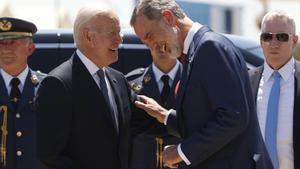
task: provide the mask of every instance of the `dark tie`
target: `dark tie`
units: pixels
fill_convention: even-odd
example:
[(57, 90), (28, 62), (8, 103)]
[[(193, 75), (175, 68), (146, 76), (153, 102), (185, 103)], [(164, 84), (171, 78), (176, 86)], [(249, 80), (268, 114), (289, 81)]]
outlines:
[(117, 115), (116, 115), (110, 102), (109, 99), (108, 91), (105, 79), (105, 71), (104, 73), (103, 69), (99, 69), (97, 72), (98, 77), (99, 75), (100, 81), (101, 82), (99, 82), (101, 90), (109, 108), (110, 113), (111, 111), (112, 118), (114, 122), (114, 124), (118, 132), (118, 124)]
[(277, 130), (278, 114), (278, 110), (280, 91), (280, 79), (281, 77), (278, 71), (274, 71), (273, 74), (274, 80), (270, 93), (268, 103), (267, 112), (267, 116), (265, 134), (265, 141), (267, 149), (274, 167), (274, 169), (279, 169), (278, 155), (277, 150)]
[(15, 112), (17, 109), (18, 103), (21, 97), (21, 93), (18, 86), (19, 86), (20, 82), (21, 81), (17, 78), (13, 78), (10, 82), (11, 87), (10, 98), (12, 105), (14, 109)]
[(161, 93), (161, 100), (164, 106), (166, 106), (167, 101), (170, 91), (169, 80), (169, 76), (167, 75), (163, 75), (161, 78), (161, 79), (163, 83), (163, 87)]
[(183, 64), (188, 62), (188, 58), (186, 54), (183, 54), (177, 59)]

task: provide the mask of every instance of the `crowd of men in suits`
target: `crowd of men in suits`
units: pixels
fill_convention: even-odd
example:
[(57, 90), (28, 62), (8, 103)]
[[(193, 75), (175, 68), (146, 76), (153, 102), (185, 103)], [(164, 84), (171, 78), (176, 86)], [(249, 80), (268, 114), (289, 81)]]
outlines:
[(27, 64), (27, 58), (34, 52), (35, 46), (31, 36), (38, 30), (33, 23), (21, 19), (5, 17), (0, 17), (0, 122), (1, 128), (0, 169), (149, 169), (177, 168), (184, 169), (227, 169), (293, 169), (299, 168), (300, 149), (298, 144), (300, 137), (298, 124), (300, 104), (300, 63), (293, 58), (293, 49), (299, 40), (295, 32), (295, 21), (283, 11), (273, 11), (266, 14), (261, 23), (262, 30), (260, 41), (265, 57), (265, 64), (248, 72), (245, 62), (239, 50), (225, 37), (212, 31), (209, 27), (191, 20), (174, 0), (140, 0), (133, 11), (130, 23), (138, 36), (149, 48), (154, 62), (147, 67), (134, 70), (125, 76), (108, 66), (118, 60), (118, 47), (122, 42), (120, 22), (118, 16), (110, 9), (95, 7), (83, 7), (77, 14), (74, 25), (74, 40), (77, 48), (71, 58), (57, 67), (47, 75), (30, 69)]

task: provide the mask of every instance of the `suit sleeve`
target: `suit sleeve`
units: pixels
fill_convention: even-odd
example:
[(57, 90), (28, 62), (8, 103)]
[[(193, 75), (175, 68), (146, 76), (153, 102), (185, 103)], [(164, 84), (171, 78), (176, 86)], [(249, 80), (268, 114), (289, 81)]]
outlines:
[(48, 76), (42, 82), (38, 91), (37, 100), (36, 99), (37, 107), (37, 156), (39, 163), (41, 169), (74, 169), (72, 160), (65, 155), (67, 151), (68, 143), (69, 136), (71, 132), (72, 107), (71, 102), (71, 95), (69, 90), (62, 81), (54, 77)]
[[(234, 140), (244, 134), (248, 124), (249, 118), (249, 108), (245, 89), (248, 90), (250, 89), (249, 85), (244, 86), (247, 77), (245, 64), (239, 53), (231, 44), (227, 43), (228, 47), (224, 45), (215, 41), (207, 41), (200, 47), (196, 51), (192, 70), (193, 76), (197, 76), (197, 79), (192, 82), (198, 84), (198, 90), (201, 90), (209, 105), (203, 105), (210, 107), (211, 112), (199, 112), (196, 109), (197, 117), (202, 117), (198, 114), (211, 114), (205, 125), (198, 129), (182, 142), (181, 149), (193, 166), (198, 164), (206, 160), (229, 144), (234, 144)], [(197, 104), (197, 98), (193, 98), (193, 104)], [(194, 75), (196, 71), (198, 75)]]

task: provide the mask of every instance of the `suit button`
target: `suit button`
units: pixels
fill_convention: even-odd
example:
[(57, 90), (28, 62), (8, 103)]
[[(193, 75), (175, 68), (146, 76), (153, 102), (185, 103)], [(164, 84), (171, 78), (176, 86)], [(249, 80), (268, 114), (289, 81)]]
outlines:
[(16, 115), (16, 118), (20, 118), (20, 114), (18, 112)]
[(17, 137), (21, 137), (22, 136), (22, 132), (20, 131), (19, 131), (16, 133)]
[(22, 151), (17, 151), (17, 156), (22, 156)]

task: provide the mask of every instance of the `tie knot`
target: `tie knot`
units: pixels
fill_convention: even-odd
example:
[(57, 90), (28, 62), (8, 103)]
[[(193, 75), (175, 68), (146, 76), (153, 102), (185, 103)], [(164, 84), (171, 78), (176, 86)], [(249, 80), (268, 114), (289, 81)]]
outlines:
[(188, 58), (186, 54), (183, 54), (178, 58), (181, 63), (187, 63), (188, 62)]
[(274, 79), (280, 79), (281, 76), (279, 72), (278, 71), (274, 71), (273, 73)]
[(161, 78), (162, 82), (165, 84), (169, 85), (169, 76), (167, 75), (163, 75)]
[(99, 69), (97, 72), (97, 75), (101, 78), (99, 79), (104, 79), (104, 70), (103, 69)]
[(18, 78), (14, 78), (10, 81), (10, 85), (13, 87), (17, 87), (20, 83), (20, 80)]

